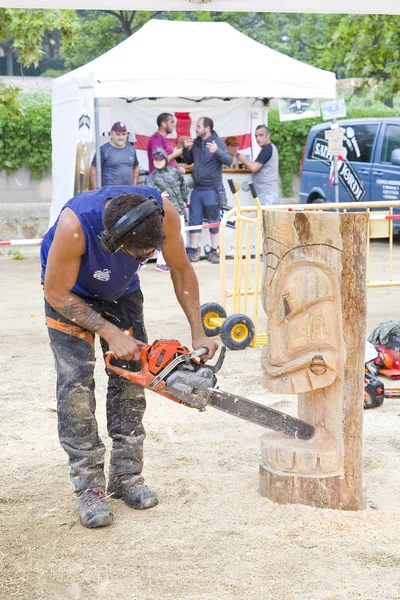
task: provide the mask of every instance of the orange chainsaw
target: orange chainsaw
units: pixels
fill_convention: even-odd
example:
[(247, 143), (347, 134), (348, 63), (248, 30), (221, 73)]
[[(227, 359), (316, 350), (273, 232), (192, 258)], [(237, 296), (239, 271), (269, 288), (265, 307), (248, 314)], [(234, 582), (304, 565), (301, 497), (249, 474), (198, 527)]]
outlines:
[(142, 365), (141, 371), (133, 371), (125, 366), (117, 366), (111, 352), (106, 355), (106, 365), (109, 370), (143, 387), (184, 405), (193, 408), (204, 411), (207, 406), (211, 406), (225, 412), (248, 421), (300, 439), (309, 439), (314, 436), (315, 431), (313, 426), (301, 420), (271, 408), (236, 395), (224, 392), (216, 388), (217, 380), (215, 373), (219, 371), (225, 358), (226, 348), (222, 346), (217, 362), (213, 365), (203, 363), (199, 358), (208, 352), (207, 347), (192, 352), (178, 341), (169, 339), (160, 339), (149, 345), (141, 345), (140, 350), (140, 358)]

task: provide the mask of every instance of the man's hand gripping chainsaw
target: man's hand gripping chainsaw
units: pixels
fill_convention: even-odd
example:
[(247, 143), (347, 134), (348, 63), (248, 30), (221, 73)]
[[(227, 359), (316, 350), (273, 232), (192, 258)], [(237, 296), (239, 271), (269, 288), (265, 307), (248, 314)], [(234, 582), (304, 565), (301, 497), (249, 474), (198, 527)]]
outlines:
[(310, 424), (261, 404), (251, 401), (237, 395), (221, 391), (215, 387), (217, 382), (216, 373), (221, 369), (225, 356), (226, 348), (222, 347), (219, 356), (215, 365), (204, 364), (199, 358), (207, 353), (207, 349), (203, 348), (193, 352), (176, 340), (156, 340), (153, 344), (140, 346), (140, 359), (142, 363), (141, 371), (134, 371), (112, 364), (112, 353), (106, 355), (106, 365), (109, 370), (139, 385), (174, 401), (203, 411), (208, 405), (248, 421), (289, 435), (301, 439), (310, 439), (314, 434), (314, 427)]

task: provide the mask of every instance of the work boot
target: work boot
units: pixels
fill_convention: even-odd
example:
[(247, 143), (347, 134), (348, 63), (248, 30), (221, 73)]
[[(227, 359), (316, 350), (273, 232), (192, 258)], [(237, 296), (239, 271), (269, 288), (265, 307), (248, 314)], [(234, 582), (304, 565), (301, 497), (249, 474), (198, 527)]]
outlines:
[(199, 248), (191, 248), (191, 247), (187, 249), (187, 253), (189, 261), (192, 262), (198, 262), (200, 259), (200, 255), (201, 253)]
[(83, 526), (89, 528), (105, 527), (112, 523), (112, 518), (104, 490), (98, 489), (87, 489), (80, 493), (77, 498), (78, 502), (80, 521)]
[(145, 483), (144, 478), (140, 475), (129, 474), (127, 475), (121, 475), (110, 477), (107, 492), (115, 498), (117, 499), (122, 498), (129, 507), (136, 509), (146, 509), (154, 507), (158, 504), (158, 500), (156, 492), (148, 487)]
[(213, 264), (219, 264), (220, 261), (218, 249), (214, 249), (212, 247), (207, 257), (209, 262)]

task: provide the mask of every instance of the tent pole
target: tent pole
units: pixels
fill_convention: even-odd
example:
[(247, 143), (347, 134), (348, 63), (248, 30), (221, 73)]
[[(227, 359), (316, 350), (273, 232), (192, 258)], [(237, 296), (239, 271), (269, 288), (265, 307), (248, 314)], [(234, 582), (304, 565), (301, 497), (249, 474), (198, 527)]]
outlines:
[(96, 171), (97, 187), (98, 189), (102, 187), (102, 181), (101, 162), (100, 139), (100, 134), (99, 111), (99, 102), (97, 96), (94, 99), (94, 105), (95, 127), (95, 141), (96, 159), (97, 157), (96, 164)]

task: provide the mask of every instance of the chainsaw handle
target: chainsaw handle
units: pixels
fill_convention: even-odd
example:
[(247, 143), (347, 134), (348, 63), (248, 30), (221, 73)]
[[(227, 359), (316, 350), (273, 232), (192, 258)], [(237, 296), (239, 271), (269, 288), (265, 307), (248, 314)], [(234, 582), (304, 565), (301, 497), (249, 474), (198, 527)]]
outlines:
[[(136, 340), (136, 344), (140, 353), (140, 357), (139, 360), (143, 363), (144, 363), (150, 346), (148, 344), (140, 343), (139, 344)], [(117, 358), (113, 352), (109, 350), (106, 354), (106, 362), (107, 366), (113, 367), (113, 365), (111, 365), (110, 361), (113, 356)], [(108, 355), (110, 357), (107, 362), (107, 360)]]
[(208, 348), (206, 348), (204, 347), (190, 353), (190, 356), (193, 358), (197, 358), (204, 355), (208, 353)]
[(138, 346), (140, 350), (140, 361), (142, 365), (141, 371), (131, 371), (127, 369), (122, 368), (112, 364), (111, 361), (112, 357), (115, 356), (111, 351), (108, 351), (105, 356), (105, 360), (106, 368), (111, 371), (127, 379), (145, 387), (147, 382), (151, 379), (151, 375), (148, 370), (147, 355), (149, 349), (149, 345), (145, 344)]
[[(226, 352), (226, 347), (222, 346), (220, 350), (220, 353), (215, 365), (211, 365), (207, 364), (207, 367), (213, 371), (215, 373), (219, 371), (224, 361)], [(200, 349), (191, 353), (190, 356), (192, 358), (196, 358), (208, 353), (208, 349), (206, 348), (200, 348)]]

